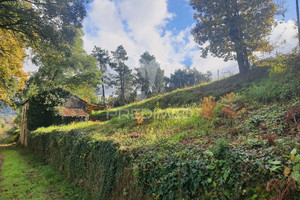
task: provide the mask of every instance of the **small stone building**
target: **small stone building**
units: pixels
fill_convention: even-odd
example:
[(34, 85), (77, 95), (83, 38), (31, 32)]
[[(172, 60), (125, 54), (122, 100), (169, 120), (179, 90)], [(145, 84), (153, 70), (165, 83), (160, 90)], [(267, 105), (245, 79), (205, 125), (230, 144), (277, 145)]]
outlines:
[(33, 131), (40, 127), (47, 127), (52, 125), (56, 125), (67, 124), (74, 122), (88, 121), (89, 117), (88, 112), (92, 108), (102, 109), (102, 107), (95, 105), (91, 104), (68, 91), (62, 88), (57, 88), (52, 90), (38, 94), (37, 96), (30, 99), (23, 103), (22, 109), (20, 138), (21, 144), (27, 146), (27, 139), (26, 135), (28, 131)]

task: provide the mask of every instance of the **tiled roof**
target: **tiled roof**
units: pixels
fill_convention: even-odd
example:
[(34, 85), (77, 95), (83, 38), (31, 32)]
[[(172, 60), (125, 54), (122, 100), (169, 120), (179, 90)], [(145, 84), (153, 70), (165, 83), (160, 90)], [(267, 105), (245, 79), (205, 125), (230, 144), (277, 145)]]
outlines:
[(67, 117), (72, 117), (76, 116), (81, 117), (86, 117), (90, 116), (83, 110), (79, 109), (74, 109), (62, 108), (62, 109), (60, 113), (62, 116)]

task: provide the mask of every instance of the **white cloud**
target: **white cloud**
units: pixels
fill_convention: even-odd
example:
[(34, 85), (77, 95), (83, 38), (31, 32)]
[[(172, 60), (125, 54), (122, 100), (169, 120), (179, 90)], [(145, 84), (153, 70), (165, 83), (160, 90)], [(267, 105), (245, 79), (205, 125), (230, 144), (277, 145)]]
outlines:
[(298, 45), (297, 33), (297, 29), (295, 25), (295, 22), (291, 20), (290, 20), (286, 22), (280, 21), (278, 21), (278, 24), (273, 30), (270, 37), (269, 36), (271, 43), (272, 43), (277, 47), (276, 50), (277, 51), (287, 53), (289, 52)]
[[(175, 15), (167, 11), (167, 0), (127, 0), (113, 2), (108, 0), (96, 0), (91, 4), (91, 8), (87, 19), (84, 24), (86, 32), (86, 36), (84, 38), (86, 51), (90, 52), (95, 44), (111, 51), (115, 50), (117, 46), (122, 44), (128, 52), (129, 60), (128, 65), (133, 68), (138, 66), (138, 61), (139, 57), (144, 51), (148, 51), (155, 56), (167, 73), (175, 71), (176, 68), (181, 67), (180, 61), (181, 63), (184, 58), (178, 55), (176, 49), (174, 46), (175, 38), (170, 31), (164, 31), (165, 26), (171, 18)], [(108, 20), (106, 20), (106, 16), (110, 16)], [(96, 30), (96, 32), (92, 31), (89, 30)]]

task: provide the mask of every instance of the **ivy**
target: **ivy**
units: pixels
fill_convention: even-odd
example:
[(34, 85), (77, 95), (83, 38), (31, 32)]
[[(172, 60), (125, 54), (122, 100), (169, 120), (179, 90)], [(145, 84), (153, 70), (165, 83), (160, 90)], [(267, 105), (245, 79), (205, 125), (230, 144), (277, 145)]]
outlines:
[[(273, 172), (270, 170), (274, 165), (268, 161), (272, 158), (280, 158), (282, 155), (275, 155), (268, 150), (260, 152), (260, 157), (257, 157), (257, 153), (252, 150), (244, 149), (240, 147), (231, 147), (228, 142), (218, 141), (216, 145), (205, 151), (197, 149), (194, 145), (189, 147), (177, 144), (175, 145), (170, 145), (163, 142), (150, 148), (145, 152), (135, 161), (136, 165), (134, 174), (138, 180), (142, 190), (149, 196), (164, 200), (185, 199), (235, 199), (250, 198), (254, 195), (259, 195), (255, 188), (260, 185), (265, 185), (267, 181), (281, 172)], [(250, 187), (255, 184), (255, 187)]]
[(28, 134), (28, 147), (34, 151), (45, 163), (53, 166), (59, 170), (67, 174), (69, 179), (89, 188), (94, 194), (97, 199), (109, 199), (115, 186), (116, 181), (121, 174), (125, 166), (129, 163), (126, 155), (122, 154), (118, 151), (119, 146), (111, 141), (105, 141), (93, 140), (91, 136), (86, 133), (75, 130), (68, 132), (69, 133), (56, 131), (49, 133), (40, 133), (32, 132)]
[(62, 88), (58, 88), (51, 90), (42, 92), (33, 97), (29, 99), (29, 108), (26, 113), (27, 117), (28, 130), (33, 131), (40, 127), (47, 127), (53, 125), (68, 124), (74, 121), (83, 121), (84, 117), (76, 117), (78, 116), (70, 117), (61, 117), (59, 113), (58, 107), (63, 105), (66, 101), (72, 94)]

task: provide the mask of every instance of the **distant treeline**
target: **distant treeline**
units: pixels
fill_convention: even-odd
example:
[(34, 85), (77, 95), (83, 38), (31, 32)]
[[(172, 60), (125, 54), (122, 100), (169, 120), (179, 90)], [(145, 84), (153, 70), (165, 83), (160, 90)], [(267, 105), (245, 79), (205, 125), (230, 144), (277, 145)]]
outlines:
[[(110, 53), (100, 47), (95, 47), (93, 51), (93, 55), (97, 60), (98, 66), (102, 73), (102, 82), (100, 92), (103, 102), (108, 103), (115, 106), (119, 106), (139, 100), (145, 99), (181, 88), (189, 87), (198, 85), (204, 82), (210, 82), (212, 78), (212, 73), (208, 71), (205, 75), (194, 68), (186, 67), (176, 70), (170, 77), (166, 77), (164, 72), (161, 68), (154, 55), (152, 55), (146, 51), (140, 57), (139, 62), (139, 66), (133, 70), (128, 67), (125, 63), (128, 59), (126, 50), (121, 44), (117, 49), (117, 50)], [(113, 88), (115, 92), (107, 98), (105, 90), (110, 88)]]

